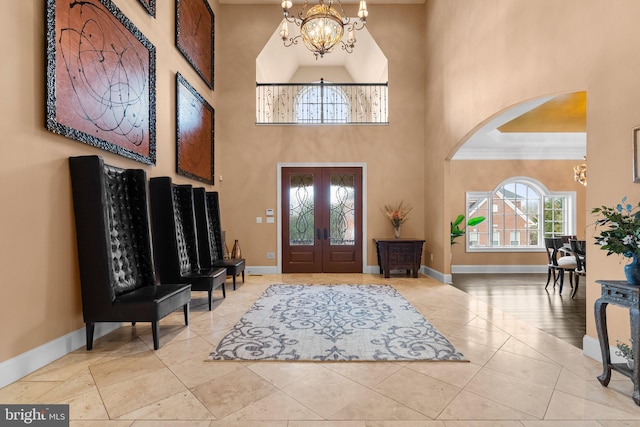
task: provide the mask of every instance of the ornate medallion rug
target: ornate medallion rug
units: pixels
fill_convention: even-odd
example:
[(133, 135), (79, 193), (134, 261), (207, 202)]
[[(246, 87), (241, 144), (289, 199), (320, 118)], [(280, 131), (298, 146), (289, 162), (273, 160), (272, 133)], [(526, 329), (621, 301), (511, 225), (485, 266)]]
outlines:
[(282, 360), (335, 361), (464, 360), (464, 356), (404, 298), (393, 287), (386, 285), (280, 285), (270, 286), (218, 345), (209, 357), (213, 360)]

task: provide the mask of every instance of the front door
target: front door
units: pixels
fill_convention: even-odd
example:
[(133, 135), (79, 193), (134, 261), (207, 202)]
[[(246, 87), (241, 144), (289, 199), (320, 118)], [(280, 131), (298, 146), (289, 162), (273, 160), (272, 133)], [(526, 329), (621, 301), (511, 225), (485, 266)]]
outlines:
[(362, 169), (358, 167), (291, 167), (282, 169), (282, 261), (282, 273), (362, 273)]

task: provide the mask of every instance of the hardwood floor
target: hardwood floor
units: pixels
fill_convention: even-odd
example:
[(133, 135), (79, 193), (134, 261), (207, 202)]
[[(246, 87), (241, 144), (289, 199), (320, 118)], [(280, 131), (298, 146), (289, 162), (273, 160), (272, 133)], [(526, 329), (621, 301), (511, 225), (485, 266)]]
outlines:
[(577, 347), (582, 349), (582, 339), (586, 332), (586, 308), (584, 278), (581, 278), (579, 289), (574, 299), (570, 297), (571, 290), (566, 276), (562, 295), (558, 295), (558, 286), (554, 290), (551, 284), (545, 291), (546, 274), (453, 274), (453, 286), (482, 301), (513, 315), (526, 322)]

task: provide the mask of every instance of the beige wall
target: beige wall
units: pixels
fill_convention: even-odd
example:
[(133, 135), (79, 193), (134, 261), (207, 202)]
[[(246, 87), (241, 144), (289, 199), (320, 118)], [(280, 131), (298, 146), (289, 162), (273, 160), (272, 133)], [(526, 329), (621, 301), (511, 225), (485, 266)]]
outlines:
[[(493, 191), (499, 184), (508, 179), (518, 176), (522, 176), (535, 179), (544, 185), (548, 190), (561, 192), (572, 191), (576, 193), (576, 234), (578, 238), (585, 239), (586, 195), (586, 188), (582, 185), (575, 182), (573, 176), (573, 167), (582, 161), (564, 160), (560, 161), (524, 160), (475, 161), (465, 160), (453, 160), (450, 165), (450, 172), (451, 180), (447, 200), (447, 205), (452, 213), (451, 218), (455, 218), (459, 213), (465, 213), (465, 199), (467, 191)], [(546, 265), (547, 257), (545, 251), (535, 252), (521, 252), (469, 253), (465, 251), (464, 240), (460, 239), (460, 244), (455, 245), (452, 249), (453, 256), (452, 261), (453, 265)]]
[[(626, 194), (633, 203), (640, 199), (640, 187), (631, 181), (631, 130), (640, 123), (640, 104), (636, 101), (640, 88), (640, 56), (632, 54), (640, 49), (640, 40), (636, 35), (636, 18), (640, 12), (640, 2), (588, 0), (503, 0), (499, 1), (427, 0), (425, 13), (427, 21), (427, 63), (426, 166), (425, 199), (445, 207), (442, 213), (428, 210), (425, 219), (427, 240), (446, 237), (450, 221), (457, 212), (448, 202), (455, 178), (452, 163), (443, 161), (474, 128), (490, 117), (515, 104), (544, 95), (583, 90), (587, 90), (588, 174), (589, 182), (586, 195), (586, 211), (602, 204), (614, 204)], [(600, 291), (596, 279), (624, 279), (623, 270), (619, 258), (609, 257), (592, 244), (588, 247), (589, 269), (587, 280), (587, 335), (597, 337), (591, 308)], [(609, 317), (610, 338), (628, 339), (628, 318), (625, 312), (612, 307)], [(448, 247), (442, 245), (442, 256), (437, 256), (436, 269), (447, 269)], [(587, 226), (587, 240), (593, 231)]]
[[(398, 203), (402, 200), (414, 206), (413, 219), (406, 222), (403, 233), (420, 237), (424, 234), (422, 218), (425, 207), (422, 197), (424, 190), (423, 164), (424, 150), (424, 57), (421, 50), (423, 35), (423, 6), (371, 6), (370, 13), (386, 18), (367, 23), (367, 28), (389, 61), (389, 96), (390, 124), (386, 126), (305, 126), (255, 125), (255, 59), (282, 19), (280, 9), (271, 5), (259, 6), (232, 6), (223, 4), (220, 8), (217, 31), (225, 40), (218, 47), (216, 59), (225, 65), (219, 67), (218, 80), (224, 82), (216, 90), (220, 107), (216, 112), (216, 147), (222, 159), (220, 167), (224, 177), (220, 187), (223, 219), (228, 239), (239, 239), (248, 264), (255, 266), (275, 266), (278, 261), (266, 259), (266, 252), (277, 252), (277, 235), (276, 224), (256, 224), (255, 217), (264, 215), (265, 209), (272, 208), (277, 211), (277, 166), (278, 162), (295, 163), (324, 163), (341, 162), (366, 163), (368, 172), (366, 201), (368, 226), (367, 232), (368, 257), (364, 265), (377, 265), (372, 237), (391, 236), (392, 228), (379, 210), (383, 205)], [(237, 21), (237, 16), (243, 16), (243, 22), (251, 22), (251, 32)]]
[[(115, 0), (116, 4), (123, 12), (155, 46), (157, 51), (157, 163), (154, 168), (52, 133), (45, 129), (45, 64), (44, 60), (45, 20), (44, 1), (17, 1), (3, 2), (3, 12), (0, 16), (0, 44), (4, 60), (0, 70), (0, 114), (3, 134), (0, 146), (0, 226), (2, 230), (0, 245), (0, 300), (4, 303), (0, 315), (0, 362), (11, 358), (83, 327), (71, 192), (67, 157), (79, 155), (102, 155), (107, 163), (123, 167), (146, 169), (148, 176), (173, 176), (178, 183), (196, 183), (182, 177), (175, 177), (175, 74), (178, 70), (216, 108), (216, 96), (188, 65), (174, 45), (174, 2), (162, 0), (157, 2), (156, 19), (150, 17), (137, 1)], [(217, 155), (216, 165), (223, 163)]]

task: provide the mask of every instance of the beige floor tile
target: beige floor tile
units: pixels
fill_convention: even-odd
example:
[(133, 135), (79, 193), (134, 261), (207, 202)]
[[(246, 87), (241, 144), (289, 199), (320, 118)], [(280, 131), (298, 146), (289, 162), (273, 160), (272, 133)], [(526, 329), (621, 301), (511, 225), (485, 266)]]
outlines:
[(166, 368), (165, 364), (158, 358), (156, 352), (148, 350), (144, 352), (138, 352), (133, 354), (114, 358), (110, 357), (103, 359), (106, 361), (93, 364), (89, 368), (96, 384), (99, 388), (108, 386), (123, 381), (133, 379), (133, 378)]
[(60, 358), (44, 367), (21, 379), (21, 381), (65, 381), (84, 371), (88, 366), (106, 357), (103, 353), (96, 353), (84, 351), (77, 351)]
[(188, 391), (183, 391), (152, 403), (148, 405), (120, 416), (119, 419), (125, 419), (162, 420), (212, 420), (215, 418), (194, 395)]
[(330, 364), (323, 364), (316, 362), (291, 362), (268, 361), (264, 362), (259, 362), (251, 364), (248, 368), (275, 386), (281, 389), (297, 381), (315, 374), (322, 375), (330, 366)]
[(0, 389), (0, 401), (4, 404), (12, 404), (29, 403), (42, 402), (39, 397), (63, 383), (60, 381), (45, 382), (31, 381), (23, 381), (21, 380)]
[(616, 382), (610, 383), (610, 387), (604, 387), (596, 379), (586, 381), (567, 369), (563, 369), (556, 386), (556, 390), (584, 399), (589, 400), (614, 408), (631, 413), (640, 412), (640, 408), (635, 404), (631, 398), (632, 384), (629, 379), (625, 379), (623, 385), (628, 385), (628, 399), (621, 399), (620, 392), (614, 388), (618, 385)]
[(451, 340), (456, 339), (462, 339), (466, 342), (475, 343), (497, 349), (501, 347), (510, 337), (510, 335), (500, 330), (489, 330), (468, 325), (465, 325), (454, 332), (451, 336)]
[(258, 375), (244, 368), (213, 379), (199, 385), (192, 389), (193, 394), (200, 400), (217, 419), (223, 418), (263, 398), (276, 391), (277, 389), (267, 381)]
[(351, 362), (347, 363), (329, 363), (324, 366), (329, 369), (366, 387), (372, 387), (378, 384), (402, 368), (403, 364), (394, 362)]
[[(636, 427), (639, 425), (638, 424), (637, 420), (598, 420), (598, 424), (604, 427)], [(536, 427), (538, 426), (533, 426)]]
[(482, 366), (488, 362), (498, 350), (498, 349), (494, 347), (467, 341), (462, 338), (448, 335), (446, 336), (455, 347), (459, 351), (464, 355), (464, 357), (472, 363)]
[(445, 427), (523, 427), (522, 421), (510, 420), (497, 420), (477, 421), (479, 420), (470, 421), (464, 420), (466, 421), (445, 421), (444, 423)]
[(287, 427), (367, 427), (367, 424), (363, 421), (290, 421)]
[(600, 422), (596, 421), (587, 421), (583, 420), (577, 421), (557, 421), (559, 420), (547, 421), (543, 420), (541, 421), (521, 421), (524, 427), (601, 427), (604, 425)]
[(210, 421), (180, 421), (172, 420), (168, 421), (160, 420), (140, 420), (132, 423), (131, 427), (210, 427)]
[(362, 393), (368, 389), (353, 381), (346, 378), (339, 374), (328, 369), (321, 372), (313, 372), (309, 375), (283, 388), (284, 392), (315, 412), (325, 419), (329, 418), (335, 413), (346, 406), (353, 401)]
[(405, 367), (400, 371), (390, 377), (374, 388), (375, 391), (406, 406), (423, 414), (434, 420), (440, 413), (455, 397), (460, 392), (460, 388), (451, 385), (444, 382), (420, 373)]
[(640, 426), (640, 410), (633, 412), (622, 411), (587, 399), (582, 398), (559, 391), (555, 391), (553, 395), (544, 419), (547, 420), (635, 420)]
[(549, 357), (526, 344), (516, 338), (512, 336), (500, 349), (500, 350), (524, 356), (544, 362), (556, 364), (560, 365)]
[(445, 423), (441, 421), (422, 421), (413, 420), (409, 421), (366, 421), (366, 427), (445, 427)]
[(218, 421), (212, 421), (209, 427), (288, 427), (288, 421), (284, 420), (276, 421), (259, 421), (243, 420), (239, 421), (229, 420), (220, 420)]
[(59, 404), (69, 404), (70, 414), (70, 420), (108, 420), (109, 418), (101, 397), (96, 388), (81, 395), (76, 396), (70, 399), (55, 402)]
[(323, 418), (288, 395), (281, 391), (277, 391), (253, 403), (226, 417), (225, 419), (234, 420), (322, 420)]
[(70, 420), (70, 427), (130, 427), (135, 421), (129, 420), (121, 421), (117, 420)]
[(411, 362), (406, 365), (407, 369), (411, 369), (459, 388), (463, 388), (477, 373), (482, 367), (473, 363), (457, 362)]
[(558, 365), (524, 356), (500, 350), (488, 361), (485, 367), (536, 384), (553, 388), (557, 382), (561, 369)]
[(199, 359), (195, 358), (176, 364), (169, 366), (169, 368), (187, 388), (191, 389), (201, 384), (244, 368), (244, 363), (232, 361), (212, 361), (203, 358)]
[(61, 383), (39, 397), (41, 402), (55, 402), (72, 398), (73, 397), (91, 391), (96, 390), (96, 386), (93, 377), (90, 373), (88, 368), (85, 368), (83, 372), (78, 372), (77, 375), (67, 381)]
[(168, 366), (170, 366), (184, 362), (191, 359), (198, 361), (204, 360), (213, 349), (212, 345), (207, 341), (200, 337), (195, 336), (191, 338), (179, 341), (170, 341), (154, 352), (161, 361)]
[(337, 420), (423, 420), (428, 418), (426, 416), (376, 392), (368, 390), (362, 393), (357, 399), (333, 415), (330, 419)]
[(182, 392), (187, 390), (185, 386), (181, 383), (169, 369), (164, 368), (127, 380), (106, 386), (100, 388), (100, 393), (109, 414), (110, 418), (117, 418), (125, 414), (153, 403), (157, 401), (177, 393)]
[(493, 421), (502, 420), (512, 420), (535, 419), (535, 417), (512, 408), (492, 400), (467, 391), (462, 391), (442, 412), (438, 417), (439, 420)]
[(543, 418), (553, 390), (553, 386), (544, 386), (536, 384), (527, 379), (521, 379), (512, 375), (505, 374), (494, 370), (483, 368), (469, 383), (465, 388), (466, 390), (533, 416), (539, 419)]

